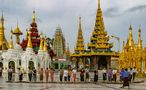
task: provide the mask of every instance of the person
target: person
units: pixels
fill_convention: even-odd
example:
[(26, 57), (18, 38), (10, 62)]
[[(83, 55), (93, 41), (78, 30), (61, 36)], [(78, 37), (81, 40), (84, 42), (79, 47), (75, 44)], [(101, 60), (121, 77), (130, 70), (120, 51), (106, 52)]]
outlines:
[(18, 68), (18, 74), (20, 83), (23, 79), (23, 74), (20, 68)]
[(68, 82), (70, 82), (71, 74), (72, 74), (72, 70), (70, 69), (68, 69)]
[(94, 70), (94, 82), (97, 82), (98, 80), (98, 70)]
[(85, 72), (83, 68), (80, 70), (80, 80), (81, 82), (84, 81), (84, 74)]
[(73, 75), (73, 80), (75, 83), (76, 79), (76, 75), (77, 71), (75, 67), (72, 71)]
[(89, 69), (87, 67), (85, 70), (86, 77), (86, 81), (89, 82)]
[(37, 79), (37, 72), (34, 66), (33, 68), (33, 79), (35, 83)]
[(11, 66), (9, 66), (8, 73), (8, 81), (11, 81), (12, 79), (13, 70), (12, 70)]
[(62, 82), (64, 72), (62, 68), (60, 70), (60, 82)]
[(46, 81), (47, 82), (48, 82), (49, 74), (48, 66), (45, 71)]
[(122, 68), (120, 72), (120, 82), (124, 81), (123, 80), (123, 77), (124, 69)]
[(129, 80), (131, 83), (133, 72), (132, 68), (130, 68), (129, 73)]
[(3, 70), (1, 66), (0, 68), (0, 77), (2, 77), (2, 70)]
[(104, 67), (102, 71), (103, 76), (103, 80), (104, 82), (107, 78), (107, 72), (105, 68)]
[(110, 67), (107, 73), (108, 75), (108, 81), (110, 81), (111, 83), (112, 79), (112, 74), (113, 76), (112, 69)]
[(68, 72), (66, 68), (64, 71), (64, 80), (66, 83), (67, 80)]
[(115, 81), (116, 83), (117, 77), (117, 70), (115, 68), (112, 73), (113, 73), (113, 81)]
[(134, 67), (133, 72), (133, 78), (132, 78), (134, 82), (136, 75), (137, 72), (136, 67)]
[(123, 74), (123, 86), (120, 88), (125, 88), (123, 87), (128, 86), (128, 89), (130, 85), (129, 84), (129, 75), (130, 75), (127, 68), (126, 68)]
[(39, 73), (40, 75), (40, 81), (43, 82), (43, 68), (41, 68)]
[(29, 68), (28, 74), (29, 80), (30, 83), (32, 80), (32, 71), (30, 67)]
[(52, 67), (50, 70), (50, 74), (51, 82), (54, 82), (54, 69)]

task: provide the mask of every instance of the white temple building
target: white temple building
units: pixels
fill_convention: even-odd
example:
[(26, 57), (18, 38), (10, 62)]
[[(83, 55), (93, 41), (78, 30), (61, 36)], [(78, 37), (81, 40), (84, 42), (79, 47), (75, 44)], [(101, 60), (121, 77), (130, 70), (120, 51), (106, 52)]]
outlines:
[(33, 69), (34, 66), (37, 70), (38, 68), (38, 63), (37, 56), (33, 50), (32, 46), (31, 37), (31, 33), (29, 30), (28, 35), (28, 41), (26, 51), (22, 54), (21, 58), (22, 62), (21, 68), (24, 72), (28, 72), (30, 66), (30, 69)]
[(3, 66), (4, 70), (6, 70), (10, 67), (8, 66), (11, 66), (14, 72), (17, 72), (17, 69), (22, 66), (20, 65), (22, 64), (21, 61), (21, 56), (23, 52), (23, 51), (20, 45), (18, 44), (16, 44), (14, 48), (13, 44), (12, 35), (12, 30), (11, 33), (9, 45), (9, 49), (5, 52), (2, 53), (3, 62)]

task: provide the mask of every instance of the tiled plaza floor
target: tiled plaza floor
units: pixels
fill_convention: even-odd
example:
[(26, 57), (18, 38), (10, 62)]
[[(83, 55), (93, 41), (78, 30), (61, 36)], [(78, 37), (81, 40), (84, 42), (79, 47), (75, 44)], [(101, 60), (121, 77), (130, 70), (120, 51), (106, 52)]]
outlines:
[(130, 85), (130, 89), (127, 88), (127, 87), (123, 89), (119, 88), (123, 85), (121, 84), (111, 84), (101, 83), (101, 82), (96, 84), (92, 83), (83, 83), (73, 84), (61, 83), (63, 84), (59, 83), (8, 83), (2, 78), (0, 78), (0, 90), (146, 90), (146, 82), (142, 83), (133, 83)]

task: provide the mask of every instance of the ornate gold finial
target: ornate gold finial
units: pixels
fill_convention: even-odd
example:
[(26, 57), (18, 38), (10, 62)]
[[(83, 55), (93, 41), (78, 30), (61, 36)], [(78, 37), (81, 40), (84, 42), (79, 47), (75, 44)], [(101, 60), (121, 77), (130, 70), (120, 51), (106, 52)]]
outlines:
[(81, 15), (79, 18), (79, 29), (81, 29)]
[(141, 30), (139, 25), (138, 36), (138, 48), (142, 49), (142, 45), (141, 34)]
[(43, 40), (42, 33), (41, 31), (40, 38), (40, 46), (39, 50), (43, 50)]
[(13, 32), (12, 27), (10, 33), (10, 38), (9, 49), (13, 49), (14, 48), (13, 43)]
[(139, 25), (138, 33), (139, 32), (141, 32), (141, 29)]
[(43, 50), (47, 52), (47, 47), (46, 36), (44, 38), (44, 45)]
[(28, 37), (27, 48), (32, 48), (31, 36), (31, 32), (29, 30), (28, 33)]
[(98, 10), (100, 7), (100, 0), (98, 0)]
[(32, 21), (35, 22), (36, 18), (35, 14), (35, 10), (33, 10)]
[(132, 25), (130, 24), (129, 30), (132, 30)]
[(4, 21), (3, 10), (2, 13), (1, 19), (2, 29), (4, 29)]
[[(131, 48), (135, 48), (134, 47), (134, 43), (132, 31), (132, 27), (130, 23), (129, 31), (128, 44)], [(133, 47), (131, 47), (131, 46), (132, 46)]]

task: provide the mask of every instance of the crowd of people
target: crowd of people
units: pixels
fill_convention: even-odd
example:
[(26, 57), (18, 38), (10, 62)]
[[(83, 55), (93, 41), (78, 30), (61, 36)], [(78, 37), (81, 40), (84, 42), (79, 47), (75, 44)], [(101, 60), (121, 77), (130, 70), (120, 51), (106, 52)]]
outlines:
[(102, 70), (103, 76), (103, 81), (106, 81), (108, 79), (109, 82), (113, 82), (112, 81), (116, 82), (117, 80), (117, 74), (121, 75), (120, 76), (119, 80), (122, 82), (123, 82), (123, 86), (120, 88), (125, 88), (123, 87), (128, 86), (129, 88), (129, 83), (133, 81), (135, 81), (135, 79), (137, 72), (136, 67), (132, 68), (128, 68), (130, 69), (125, 68), (125, 69), (122, 68), (119, 72), (118, 74), (118, 71), (115, 69), (111, 69), (110, 67), (107, 71), (105, 68)]
[[(66, 68), (61, 68), (58, 73), (59, 77), (59, 81), (62, 82), (76, 82), (77, 80), (81, 82), (89, 82), (93, 81), (94, 82), (98, 82), (99, 74), (99, 70), (97, 69), (91, 72), (90, 71), (88, 68), (83, 68), (79, 70), (75, 69), (77, 68), (71, 68), (73, 69), (69, 68), (68, 69)], [(119, 79), (119, 80), (124, 83), (123, 84), (122, 88), (126, 87), (124, 86), (129, 86), (129, 82), (134, 81), (137, 73), (136, 67), (133, 68), (125, 69), (122, 68), (119, 72), (118, 70), (109, 68), (108, 70), (105, 68), (104, 68), (101, 70), (100, 71), (102, 72), (102, 76), (103, 82), (107, 81), (112, 82), (112, 81), (116, 82), (117, 80), (117, 78), (118, 74), (120, 78)], [(28, 68), (28, 73), (27, 71), (28, 77), (28, 81), (31, 82), (33, 81), (34, 82), (38, 81), (43, 82), (45, 78), (46, 83), (47, 82), (49, 82), (49, 77), (51, 82), (54, 82), (54, 79), (57, 79), (53, 76), (55, 76), (55, 70), (52, 68), (46, 68), (45, 71), (42, 67), (39, 71), (37, 71), (34, 66), (33, 69), (29, 67)], [(7, 72), (8, 72), (8, 81), (12, 81), (13, 74), (14, 72), (11, 66), (10, 66)], [(18, 78), (20, 82), (23, 81), (24, 76), (22, 75), (24, 75), (24, 71), (19, 68), (18, 69)], [(0, 76), (2, 76), (2, 69), (0, 69), (1, 73), (0, 71)], [(77, 78), (78, 72), (79, 74), (79, 78)], [(91, 78), (91, 73), (94, 73), (94, 76), (93, 74)]]

